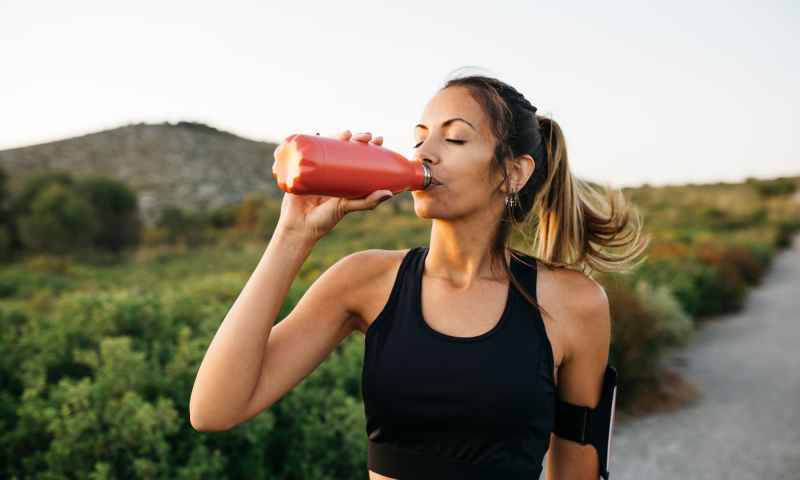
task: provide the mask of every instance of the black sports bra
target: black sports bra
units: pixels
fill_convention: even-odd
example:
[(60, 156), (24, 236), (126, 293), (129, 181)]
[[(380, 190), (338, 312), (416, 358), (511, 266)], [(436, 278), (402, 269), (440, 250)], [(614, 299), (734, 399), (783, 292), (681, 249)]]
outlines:
[[(540, 313), (510, 284), (505, 308), (498, 322), (491, 330), (475, 337), (455, 337), (436, 331), (425, 322), (421, 312), (421, 280), (428, 246), (412, 248), (402, 261), (390, 296), (384, 308), (366, 331), (362, 384), (368, 440), (368, 469), (385, 476), (402, 480), (532, 479), (540, 477), (544, 455), (548, 449), (555, 418), (556, 386), (553, 376), (553, 354)], [(532, 297), (536, 298), (536, 268), (519, 263), (512, 256), (511, 271)]]

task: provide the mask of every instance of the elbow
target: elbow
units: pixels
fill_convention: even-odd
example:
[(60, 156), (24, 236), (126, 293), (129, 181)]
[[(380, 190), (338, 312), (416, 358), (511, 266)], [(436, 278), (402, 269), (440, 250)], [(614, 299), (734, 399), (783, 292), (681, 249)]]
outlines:
[(206, 433), (219, 432), (228, 430), (233, 427), (225, 426), (212, 422), (207, 419), (196, 414), (190, 414), (190, 422), (193, 428), (197, 431)]
[(209, 432), (218, 431), (211, 427), (205, 418), (200, 414), (190, 409), (190, 424), (196, 431), (201, 432)]
[(206, 425), (199, 419), (197, 414), (190, 413), (190, 424), (196, 431), (201, 432), (208, 432), (210, 431)]
[(231, 429), (234, 425), (222, 422), (207, 411), (204, 411), (195, 407), (190, 406), (190, 425), (197, 431), (207, 433), (225, 431)]

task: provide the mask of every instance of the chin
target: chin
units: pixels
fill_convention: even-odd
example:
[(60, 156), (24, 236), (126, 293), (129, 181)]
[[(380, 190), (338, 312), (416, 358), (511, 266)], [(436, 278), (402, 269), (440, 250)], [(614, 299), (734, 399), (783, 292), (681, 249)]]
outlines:
[(426, 219), (444, 219), (446, 216), (446, 206), (436, 199), (432, 198), (425, 198), (414, 196), (414, 209), (417, 216)]
[(431, 198), (424, 194), (417, 194), (416, 192), (412, 192), (412, 196), (414, 199), (414, 210), (417, 216), (429, 219), (433, 218), (432, 213), (436, 210), (437, 206), (433, 198)]

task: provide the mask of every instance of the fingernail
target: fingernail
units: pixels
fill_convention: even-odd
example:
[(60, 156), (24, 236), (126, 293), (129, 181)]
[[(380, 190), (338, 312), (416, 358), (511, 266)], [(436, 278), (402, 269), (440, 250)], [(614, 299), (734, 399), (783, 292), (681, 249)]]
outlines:
[(379, 199), (379, 202), (383, 202), (387, 200), (393, 196), (391, 195), (385, 195)]

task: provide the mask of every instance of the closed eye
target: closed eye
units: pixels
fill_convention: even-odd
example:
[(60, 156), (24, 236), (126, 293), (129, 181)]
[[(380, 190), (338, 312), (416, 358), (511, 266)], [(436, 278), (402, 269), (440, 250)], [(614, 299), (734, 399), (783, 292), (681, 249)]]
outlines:
[[(446, 139), (446, 141), (458, 144), (463, 144), (466, 142), (464, 141), (450, 139)], [(421, 142), (419, 143), (412, 148), (417, 148), (424, 142)]]

